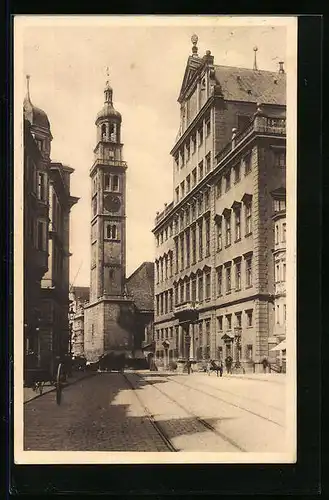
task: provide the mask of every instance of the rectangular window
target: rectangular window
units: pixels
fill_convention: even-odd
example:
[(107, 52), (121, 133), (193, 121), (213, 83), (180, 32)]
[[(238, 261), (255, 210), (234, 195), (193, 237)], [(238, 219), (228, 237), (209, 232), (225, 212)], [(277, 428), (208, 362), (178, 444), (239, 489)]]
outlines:
[(206, 288), (205, 293), (206, 291), (206, 299), (210, 299), (211, 297), (211, 273), (209, 270), (205, 275)]
[(174, 161), (176, 169), (177, 171), (179, 168), (179, 156), (177, 153), (174, 158)]
[(277, 223), (275, 226), (275, 244), (278, 244), (279, 242), (279, 227)]
[(218, 179), (218, 180), (216, 184), (216, 197), (219, 198), (222, 194), (222, 178)]
[(119, 177), (117, 175), (113, 175), (112, 178), (112, 191), (119, 191)]
[(251, 154), (246, 155), (243, 160), (244, 165), (244, 169), (245, 175), (248, 175), (251, 171)]
[(206, 135), (209, 136), (211, 132), (211, 122), (209, 118), (206, 122)]
[(179, 290), (177, 284), (174, 288), (175, 296), (175, 305), (179, 304)]
[(249, 256), (246, 260), (246, 286), (248, 287), (252, 286), (252, 258), (250, 257)]
[(190, 146), (188, 143), (186, 146), (186, 153), (187, 161), (189, 161), (190, 157)]
[(231, 244), (231, 216), (227, 216), (225, 219), (226, 227), (226, 246), (232, 245)]
[(47, 197), (46, 188), (47, 187), (46, 182), (46, 174), (42, 172), (38, 172), (38, 181), (37, 192), (37, 196), (40, 201), (46, 201)]
[(175, 241), (175, 272), (177, 275), (178, 271), (179, 255), (179, 251), (178, 240), (177, 238)]
[(184, 236), (182, 233), (180, 243), (180, 249), (181, 265), (181, 270), (185, 269), (184, 268)]
[(197, 169), (195, 168), (192, 172), (192, 186), (195, 187), (197, 182)]
[(222, 267), (219, 267), (217, 270), (217, 295), (220, 296), (222, 295)]
[(247, 325), (248, 327), (252, 327), (253, 325), (253, 312), (252, 310), (248, 310), (247, 312), (246, 310), (247, 318)]
[(231, 186), (231, 172), (229, 171), (225, 174), (224, 179), (225, 177), (225, 190), (226, 192), (229, 191), (229, 190)]
[(250, 235), (252, 232), (252, 208), (251, 203), (247, 203), (245, 207), (246, 212), (245, 212), (246, 230), (246, 236)]
[(195, 153), (196, 149), (196, 136), (194, 136), (196, 135), (192, 136), (192, 154)]
[(221, 251), (222, 249), (222, 219), (220, 218), (217, 222), (216, 226), (217, 236), (217, 251)]
[(200, 274), (198, 278), (198, 289), (199, 301), (202, 302), (203, 300), (203, 274)]
[(203, 211), (203, 198), (202, 194), (201, 194), (198, 199), (198, 215), (201, 215)]
[(235, 212), (235, 241), (239, 241), (241, 238), (241, 210), (239, 209), (238, 208)]
[(231, 291), (231, 267), (230, 265), (226, 267), (226, 293), (230, 293)]
[(233, 315), (230, 314), (226, 315), (226, 320), (227, 330), (231, 330), (232, 328), (232, 316)]
[(186, 190), (187, 194), (189, 192), (191, 188), (190, 179), (190, 175), (188, 175), (186, 179)]
[(184, 301), (184, 282), (181, 282), (180, 287), (180, 303), (183, 303)]
[(217, 322), (218, 330), (221, 331), (223, 330), (223, 316), (219, 316), (218, 318), (217, 316)]
[(199, 232), (199, 259), (202, 259), (203, 257), (203, 232), (202, 221), (201, 221), (198, 226)]
[(284, 168), (286, 167), (286, 157), (285, 152), (279, 151), (275, 151), (274, 154), (274, 163), (275, 167)]
[(199, 144), (199, 148), (203, 143), (203, 127), (200, 127), (199, 131), (198, 129)]
[(159, 315), (159, 301), (160, 303), (159, 299), (159, 295), (156, 295), (156, 315)]
[(240, 180), (240, 164), (239, 162), (236, 166), (235, 164), (234, 171), (234, 183), (238, 183)]
[(172, 288), (169, 292), (169, 311), (170, 313), (173, 309), (173, 292)]
[(183, 168), (184, 166), (184, 153), (183, 149), (180, 153), (180, 167)]
[(194, 225), (192, 229), (192, 234), (191, 232), (192, 238), (192, 264), (195, 264), (196, 262), (196, 226)]
[(189, 267), (190, 265), (190, 232), (188, 229), (186, 232), (186, 266)]
[(283, 263), (282, 270), (282, 281), (284, 281), (285, 283), (286, 279), (286, 265), (287, 264)]
[(191, 299), (190, 298), (190, 281), (186, 281), (186, 300), (188, 303)]
[(205, 192), (205, 210), (208, 210), (210, 207), (210, 189)]
[(211, 168), (211, 153), (209, 152), (206, 156), (206, 174), (208, 174), (210, 172)]
[(192, 212), (192, 220), (194, 221), (196, 218), (196, 203), (194, 202), (193, 201), (191, 210)]
[(284, 322), (286, 322), (286, 304), (283, 304), (284, 318)]
[(183, 198), (185, 194), (185, 182), (183, 182), (185, 181), (181, 182), (180, 186), (181, 194), (181, 198)]
[(284, 199), (278, 200), (280, 199), (275, 199), (274, 202), (274, 211), (276, 212), (285, 211), (286, 209), (286, 201)]
[(285, 243), (286, 241), (286, 223), (283, 223), (282, 226), (282, 242)]
[(280, 324), (280, 308), (278, 303), (276, 306), (276, 323), (279, 324)]
[(176, 202), (179, 202), (179, 189), (178, 186), (175, 190)]
[(210, 255), (210, 220), (208, 217), (205, 222), (206, 243), (205, 251), (205, 255), (206, 257)]
[(236, 274), (235, 278), (236, 284), (235, 282), (236, 288), (236, 290), (241, 290), (241, 262), (237, 262), (236, 265)]
[(202, 160), (199, 164), (199, 179), (200, 181), (203, 177), (203, 162)]
[(104, 190), (109, 191), (110, 189), (110, 175), (108, 174), (104, 174)]
[(192, 301), (195, 302), (196, 300), (196, 277), (193, 277), (192, 280), (192, 291), (191, 295), (192, 297)]
[(235, 314), (235, 318), (236, 326), (237, 328), (241, 328), (242, 326), (242, 314), (243, 313), (239, 312)]
[(172, 252), (170, 252), (169, 257), (169, 277), (172, 277), (173, 275), (173, 256)]

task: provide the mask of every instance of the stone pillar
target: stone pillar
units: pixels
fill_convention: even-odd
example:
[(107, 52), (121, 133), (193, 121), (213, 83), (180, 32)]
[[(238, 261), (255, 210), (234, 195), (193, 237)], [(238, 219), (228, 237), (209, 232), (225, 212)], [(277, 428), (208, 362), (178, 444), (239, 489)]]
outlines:
[(180, 359), (184, 357), (183, 349), (182, 348), (184, 344), (183, 343), (183, 336), (184, 332), (183, 331), (183, 327), (180, 325), (179, 324), (178, 331), (178, 358)]
[(192, 360), (194, 360), (194, 324), (192, 323), (190, 323), (189, 327), (190, 343), (190, 347), (189, 358)]

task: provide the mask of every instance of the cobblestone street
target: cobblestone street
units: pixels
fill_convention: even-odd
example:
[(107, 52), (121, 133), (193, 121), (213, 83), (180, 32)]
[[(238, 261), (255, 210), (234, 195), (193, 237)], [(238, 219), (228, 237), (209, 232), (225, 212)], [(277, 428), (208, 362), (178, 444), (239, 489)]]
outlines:
[(189, 376), (170, 373), (128, 372), (124, 374), (112, 373), (99, 373), (81, 380), (64, 389), (60, 406), (56, 406), (55, 393), (51, 392), (24, 404), (24, 450), (51, 451), (163, 451), (260, 452), (285, 452), (285, 376), (250, 377), (226, 376), (218, 379), (215, 374), (194, 373)]

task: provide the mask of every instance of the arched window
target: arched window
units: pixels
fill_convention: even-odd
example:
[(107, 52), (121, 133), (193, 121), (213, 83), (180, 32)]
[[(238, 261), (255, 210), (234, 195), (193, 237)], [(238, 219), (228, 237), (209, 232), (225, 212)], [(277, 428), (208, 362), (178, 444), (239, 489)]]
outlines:
[(106, 124), (103, 124), (101, 128), (102, 139), (104, 139), (102, 140), (106, 139)]
[(108, 224), (106, 230), (106, 238), (109, 239), (116, 239), (118, 238), (118, 234), (117, 227), (115, 224)]
[(113, 181), (112, 183), (112, 187), (113, 191), (118, 191), (119, 189), (119, 179), (117, 175), (114, 175), (112, 181)]

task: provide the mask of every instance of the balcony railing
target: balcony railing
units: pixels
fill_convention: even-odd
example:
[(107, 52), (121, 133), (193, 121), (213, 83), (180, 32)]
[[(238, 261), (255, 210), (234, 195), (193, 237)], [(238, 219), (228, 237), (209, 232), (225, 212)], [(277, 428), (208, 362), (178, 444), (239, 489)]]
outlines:
[(254, 120), (246, 129), (239, 133), (220, 151), (216, 157), (217, 163), (218, 163), (225, 157), (234, 149), (248, 136), (255, 132), (261, 133), (265, 133), (277, 135), (286, 135), (286, 118), (274, 118), (263, 116), (255, 116)]
[(174, 205), (174, 203), (172, 202), (168, 204), (162, 212), (158, 213), (155, 219), (155, 223), (156, 225), (162, 221), (165, 217), (172, 209)]
[(179, 304), (174, 307), (174, 313), (177, 314), (186, 312), (195, 311), (198, 309), (198, 303), (193, 301), (187, 301), (189, 302), (184, 302)]
[(118, 167), (122, 167), (126, 168), (127, 166), (127, 162), (122, 160), (118, 160), (113, 158), (96, 158), (94, 161), (92, 168), (92, 170), (95, 166), (100, 165), (113, 166)]

